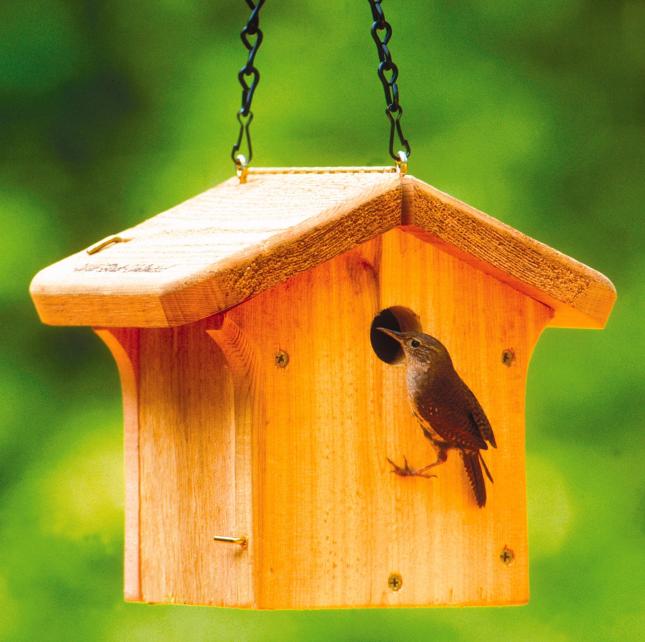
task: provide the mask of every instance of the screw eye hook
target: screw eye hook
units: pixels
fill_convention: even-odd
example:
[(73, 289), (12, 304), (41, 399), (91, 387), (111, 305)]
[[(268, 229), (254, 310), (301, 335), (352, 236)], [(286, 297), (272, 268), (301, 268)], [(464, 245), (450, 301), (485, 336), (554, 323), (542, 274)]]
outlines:
[(234, 160), (236, 169), (236, 173), (240, 183), (242, 184), (246, 183), (249, 170), (248, 162), (244, 154), (239, 153), (235, 155)]
[(399, 150), (397, 153), (396, 167), (397, 173), (402, 177), (406, 175), (408, 170), (408, 155), (404, 150)]

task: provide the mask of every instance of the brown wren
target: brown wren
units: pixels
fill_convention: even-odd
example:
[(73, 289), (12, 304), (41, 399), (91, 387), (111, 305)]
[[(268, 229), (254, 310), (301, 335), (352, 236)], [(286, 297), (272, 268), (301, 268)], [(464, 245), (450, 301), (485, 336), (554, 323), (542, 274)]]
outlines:
[(404, 467), (399, 466), (388, 458), (396, 475), (434, 477), (426, 471), (446, 461), (450, 449), (459, 450), (478, 506), (483, 507), (486, 503), (486, 489), (482, 466), (489, 480), (494, 482), (480, 451), (488, 449), (488, 445), (497, 446), (491, 425), (476, 397), (456, 372), (449, 354), (444, 345), (434, 337), (420, 332), (400, 332), (380, 327), (376, 328), (398, 342), (404, 352), (408, 393), (414, 414), (419, 422), (424, 434), (433, 444), (437, 451), (437, 461), (418, 469), (411, 468), (404, 456)]

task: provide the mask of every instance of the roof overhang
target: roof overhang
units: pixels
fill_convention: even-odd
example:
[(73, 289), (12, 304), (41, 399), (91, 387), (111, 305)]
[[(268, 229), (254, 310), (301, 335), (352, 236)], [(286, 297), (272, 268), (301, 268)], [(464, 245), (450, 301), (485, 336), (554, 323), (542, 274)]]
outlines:
[(294, 275), (311, 268), (397, 226), (435, 244), (553, 309), (552, 326), (603, 328), (617, 296), (612, 283), (600, 273), (411, 176), (402, 177), (390, 171), (371, 168), (291, 169), (261, 170), (250, 174), (244, 185), (235, 177), (173, 208), (40, 271), (32, 281), (31, 293), (42, 322), (54, 325), (85, 325), (105, 327), (170, 327), (189, 323), (228, 309)]

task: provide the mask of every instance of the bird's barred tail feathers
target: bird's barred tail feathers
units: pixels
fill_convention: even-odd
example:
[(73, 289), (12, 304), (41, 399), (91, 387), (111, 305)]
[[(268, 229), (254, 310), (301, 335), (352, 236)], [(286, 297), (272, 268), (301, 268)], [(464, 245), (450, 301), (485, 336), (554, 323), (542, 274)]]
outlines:
[(478, 452), (479, 459), (487, 476), (491, 483), (494, 483), (494, 481), (482, 455), (481, 456), (481, 451)]
[[(479, 451), (470, 452), (462, 451), (462, 457), (469, 481), (479, 507), (484, 507), (486, 503), (486, 491), (485, 482), (480, 461), (480, 455)], [(490, 479), (490, 473), (487, 472)]]

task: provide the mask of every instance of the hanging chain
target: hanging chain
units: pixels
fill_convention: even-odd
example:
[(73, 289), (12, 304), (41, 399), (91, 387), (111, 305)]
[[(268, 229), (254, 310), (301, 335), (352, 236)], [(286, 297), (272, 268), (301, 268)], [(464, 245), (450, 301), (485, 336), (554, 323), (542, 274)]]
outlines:
[[(382, 83), (385, 95), (386, 105), (385, 113), (390, 123), (389, 148), (390, 156), (396, 161), (398, 169), (405, 173), (411, 151), (409, 143), (402, 131), (401, 121), (403, 110), (399, 102), (398, 75), (398, 68), (392, 59), (388, 46), (392, 33), (392, 26), (386, 21), (381, 4), (382, 0), (368, 0), (372, 11), (373, 20), (371, 32), (379, 57), (378, 75)], [(232, 149), (231, 155), (241, 181), (245, 181), (249, 164), (253, 157), (250, 128), (253, 118), (251, 107), (254, 94), (260, 79), (260, 73), (253, 63), (263, 39), (263, 34), (259, 26), (260, 11), (266, 0), (245, 0), (251, 12), (246, 24), (239, 35), (248, 53), (246, 64), (239, 70), (238, 79), (242, 88), (242, 104), (236, 116), (240, 127), (236, 141)], [(247, 155), (240, 152), (243, 142), (246, 144)], [(395, 137), (403, 149), (395, 150)]]
[[(392, 59), (388, 46), (392, 33), (392, 26), (386, 21), (381, 4), (382, 0), (369, 0), (374, 22), (372, 23), (371, 32), (373, 39), (376, 44), (380, 62), (378, 69), (378, 75), (383, 85), (386, 103), (386, 115), (390, 123), (389, 148), (390, 156), (396, 161), (398, 166), (404, 168), (411, 153), (411, 149), (408, 141), (405, 137), (402, 130), (401, 121), (403, 110), (399, 102), (399, 91), (397, 82), (398, 76), (398, 68)], [(395, 135), (403, 149), (395, 151)]]
[[(243, 44), (248, 51), (248, 57), (245, 65), (239, 70), (238, 79), (242, 88), (242, 103), (237, 115), (237, 119), (240, 125), (238, 136), (232, 149), (231, 156), (241, 180), (246, 177), (247, 169), (253, 155), (251, 142), (250, 127), (253, 117), (251, 106), (254, 94), (260, 79), (260, 72), (254, 65), (255, 57), (263, 39), (263, 34), (259, 26), (260, 10), (266, 0), (244, 0), (252, 11), (240, 35)], [(239, 151), (244, 140), (246, 142), (247, 154), (245, 155)]]

